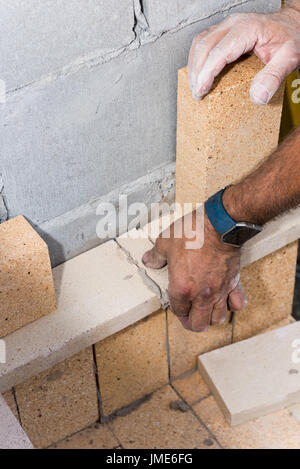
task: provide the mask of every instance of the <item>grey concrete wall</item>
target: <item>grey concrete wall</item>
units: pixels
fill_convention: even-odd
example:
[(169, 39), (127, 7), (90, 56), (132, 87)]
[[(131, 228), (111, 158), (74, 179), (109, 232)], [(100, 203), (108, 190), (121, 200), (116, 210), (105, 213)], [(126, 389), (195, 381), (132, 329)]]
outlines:
[(101, 242), (96, 236), (97, 215), (94, 209), (100, 200), (110, 200), (117, 205), (118, 193), (129, 193), (131, 200), (150, 203), (172, 192), (174, 184), (176, 113), (176, 90), (177, 70), (186, 64), (189, 49), (193, 36), (234, 11), (272, 11), (280, 7), (281, 0), (119, 0), (11, 0), (0, 5), (1, 43), (0, 79), (5, 80), (7, 89), (6, 104), (0, 104), (0, 220), (23, 213), (49, 243), (54, 265)]

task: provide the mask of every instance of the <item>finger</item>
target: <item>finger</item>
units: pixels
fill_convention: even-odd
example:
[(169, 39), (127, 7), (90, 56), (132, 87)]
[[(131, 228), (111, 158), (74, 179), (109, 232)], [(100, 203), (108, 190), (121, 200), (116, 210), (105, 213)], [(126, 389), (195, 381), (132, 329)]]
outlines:
[(239, 283), (235, 289), (229, 294), (228, 304), (231, 311), (240, 311), (246, 307), (248, 303), (246, 297), (244, 290), (241, 283), (239, 281)]
[(228, 28), (225, 29), (224, 26), (222, 29), (214, 27), (210, 33), (206, 33), (202, 38), (200, 34), (197, 38), (197, 41), (195, 41), (192, 52), (191, 60), (189, 62), (189, 79), (191, 91), (195, 90), (197, 86), (197, 78), (211, 51), (223, 38), (228, 32)]
[(188, 77), (189, 87), (192, 91), (193, 83), (192, 70), (194, 61), (196, 44), (201, 41), (201, 39), (205, 37), (208, 33), (208, 29), (198, 35), (193, 39), (192, 45), (190, 49), (187, 68), (188, 70)]
[(167, 257), (166, 253), (163, 248), (163, 244), (161, 239), (159, 238), (156, 242), (154, 247), (143, 255), (142, 261), (145, 266), (149, 268), (157, 269), (161, 269), (163, 267), (167, 264)]
[(180, 299), (169, 295), (170, 310), (180, 319), (184, 318), (188, 319), (189, 318), (189, 314), (191, 307), (192, 303), (188, 299), (182, 298)]
[(195, 97), (199, 99), (203, 98), (208, 93), (212, 86), (215, 78), (224, 68), (228, 64), (233, 62), (247, 52), (251, 51), (255, 47), (256, 39), (255, 28), (248, 28), (247, 31), (243, 30), (240, 26), (236, 25), (226, 35), (210, 52), (207, 59), (201, 69), (196, 70), (197, 79), (196, 80), (196, 85), (193, 91)]
[(208, 330), (211, 320), (213, 308), (213, 304), (209, 304), (203, 305), (202, 301), (198, 299), (193, 301), (191, 309), (189, 314), (190, 322), (193, 331), (198, 332), (204, 332)]
[[(207, 56), (210, 51), (218, 41), (218, 34), (214, 34), (214, 32), (218, 27), (215, 25), (206, 30), (198, 35), (193, 40), (189, 55), (188, 66), (188, 72), (189, 86), (191, 90), (195, 85), (195, 75), (194, 71), (195, 61), (201, 60), (201, 55), (205, 56), (205, 60)], [(204, 53), (207, 49), (207, 54)], [(226, 34), (226, 32), (223, 33)]]
[(227, 313), (227, 298), (224, 298), (215, 304), (212, 313), (211, 324), (213, 325), (222, 324), (226, 321)]
[(177, 263), (174, 266), (172, 263), (172, 258), (171, 258), (168, 266), (169, 280), (168, 292), (169, 296), (170, 307), (173, 313), (179, 318), (184, 317), (188, 317), (192, 304), (192, 290), (191, 285), (189, 285), (187, 281), (185, 281), (186, 276), (183, 269), (178, 266)]
[(250, 93), (251, 98), (254, 103), (262, 105), (267, 104), (271, 99), (279, 88), (281, 84), (287, 76), (299, 66), (299, 54), (291, 46), (289, 42), (287, 42), (279, 49), (263, 70), (258, 73), (254, 79), (251, 86)]

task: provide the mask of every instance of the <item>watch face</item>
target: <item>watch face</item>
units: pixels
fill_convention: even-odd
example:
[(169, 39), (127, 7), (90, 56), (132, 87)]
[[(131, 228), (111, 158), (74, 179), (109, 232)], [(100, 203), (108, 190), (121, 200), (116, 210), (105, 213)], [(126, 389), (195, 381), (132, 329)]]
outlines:
[(258, 226), (245, 223), (239, 223), (228, 232), (223, 235), (222, 238), (223, 243), (231, 245), (240, 247), (257, 234), (262, 231), (262, 228)]

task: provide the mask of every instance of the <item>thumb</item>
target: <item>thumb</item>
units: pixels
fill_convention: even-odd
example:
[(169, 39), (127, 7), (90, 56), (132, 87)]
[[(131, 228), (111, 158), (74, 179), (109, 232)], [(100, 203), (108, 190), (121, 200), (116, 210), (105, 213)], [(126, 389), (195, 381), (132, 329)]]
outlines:
[(158, 239), (154, 247), (143, 255), (142, 261), (145, 266), (149, 268), (157, 269), (161, 269), (163, 267), (167, 264), (167, 259), (166, 254), (165, 256), (160, 248), (160, 244)]
[(257, 74), (252, 83), (250, 91), (251, 100), (256, 104), (261, 105), (267, 104), (272, 98), (282, 83), (289, 74), (297, 68), (299, 59), (291, 44), (287, 42), (279, 49), (265, 67)]

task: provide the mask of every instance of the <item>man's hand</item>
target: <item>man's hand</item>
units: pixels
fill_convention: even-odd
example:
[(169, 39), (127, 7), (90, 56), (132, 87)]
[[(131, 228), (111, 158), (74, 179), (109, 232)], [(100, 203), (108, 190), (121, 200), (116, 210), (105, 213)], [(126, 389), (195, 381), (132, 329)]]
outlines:
[[(159, 269), (168, 263), (169, 275), (169, 296), (171, 309), (179, 318), (185, 328), (194, 331), (201, 332), (207, 330), (210, 325), (219, 324), (225, 322), (228, 306), (230, 310), (241, 310), (246, 304), (245, 296), (240, 282), (240, 249), (224, 245), (220, 240), (219, 236), (211, 225), (207, 217), (205, 215), (204, 228), (204, 246), (200, 249), (186, 249), (186, 242), (192, 241), (184, 237), (177, 240), (174, 236), (174, 223), (171, 228), (171, 239), (165, 239), (163, 233), (157, 241), (154, 248), (143, 255), (143, 262), (147, 267)], [(178, 221), (183, 224), (184, 219)]]
[[(195, 331), (204, 331), (212, 324), (222, 323), (226, 319), (227, 305), (231, 311), (241, 310), (247, 304), (243, 290), (239, 281), (240, 259), (241, 252), (239, 248), (228, 246), (222, 243), (219, 235), (214, 229), (205, 214), (204, 221), (204, 244), (202, 248), (196, 249), (187, 249), (186, 243), (192, 242), (189, 237), (175, 238), (175, 224), (172, 225), (171, 237), (167, 238), (162, 234), (151, 251), (146, 252), (143, 257), (144, 264), (150, 268), (160, 269), (168, 263), (169, 275), (169, 293), (171, 309), (180, 319), (185, 328)], [(300, 205), (300, 160), (299, 156), (300, 138), (300, 129), (298, 127), (263, 164), (241, 182), (226, 189), (223, 195), (223, 203), (226, 210), (235, 221), (246, 221), (263, 225), (277, 216)], [(183, 217), (174, 223), (185, 223)], [(198, 224), (193, 222), (193, 231)], [(197, 217), (193, 212), (193, 220)]]
[(267, 104), (278, 89), (285, 78), (300, 65), (300, 1), (294, 0), (289, 2), (290, 7), (273, 14), (235, 14), (195, 37), (191, 48), (188, 65), (189, 79), (189, 84), (195, 99), (202, 99), (210, 90), (216, 77), (226, 65), (236, 60), (244, 54), (253, 51), (266, 65), (264, 69), (257, 74), (253, 81), (250, 92), (252, 101), (257, 104)]

